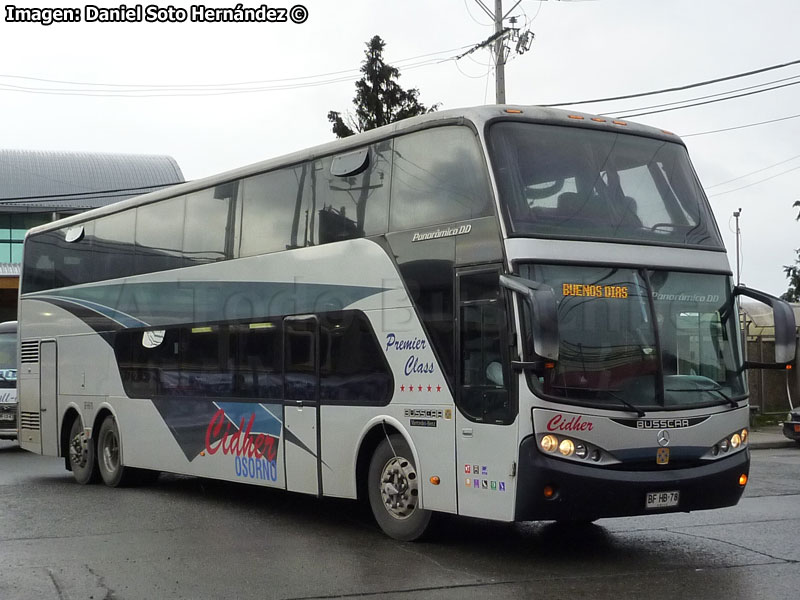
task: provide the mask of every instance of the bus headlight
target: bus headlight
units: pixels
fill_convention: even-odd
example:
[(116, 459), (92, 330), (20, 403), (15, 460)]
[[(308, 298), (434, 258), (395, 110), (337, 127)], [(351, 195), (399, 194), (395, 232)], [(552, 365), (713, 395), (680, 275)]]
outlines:
[(576, 462), (589, 462), (598, 463), (603, 465), (619, 463), (619, 461), (611, 455), (593, 444), (573, 437), (563, 437), (559, 435), (549, 433), (541, 436), (538, 443), (540, 451), (546, 454), (554, 455), (555, 457), (567, 459)]
[(557, 449), (559, 445), (558, 440), (555, 436), (551, 435), (545, 435), (541, 440), (540, 444), (542, 449), (546, 452), (553, 452)]
[(748, 430), (745, 428), (740, 432), (741, 440), (742, 444), (746, 444), (749, 434)]
[(573, 442), (569, 439), (565, 439), (561, 441), (558, 449), (561, 454), (565, 456), (572, 456), (575, 452), (575, 446)]
[(736, 433), (732, 435), (730, 440), (731, 446), (734, 449), (738, 448), (741, 444), (741, 439), (740, 434)]
[(722, 452), (727, 452), (730, 448), (730, 442), (727, 438), (722, 440), (719, 444), (719, 446)]

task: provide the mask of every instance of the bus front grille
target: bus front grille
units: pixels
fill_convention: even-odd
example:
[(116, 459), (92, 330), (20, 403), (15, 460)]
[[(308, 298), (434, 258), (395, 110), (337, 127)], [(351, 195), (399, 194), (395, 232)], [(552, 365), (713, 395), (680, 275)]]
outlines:
[(40, 430), (40, 414), (37, 412), (20, 412), (20, 429), (24, 429), (36, 431)]

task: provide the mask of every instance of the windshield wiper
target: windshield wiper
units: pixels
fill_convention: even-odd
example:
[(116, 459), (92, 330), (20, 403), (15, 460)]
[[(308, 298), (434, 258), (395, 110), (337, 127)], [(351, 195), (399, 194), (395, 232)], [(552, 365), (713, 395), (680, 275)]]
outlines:
[(665, 392), (676, 392), (680, 393), (691, 392), (704, 392), (715, 393), (722, 397), (725, 401), (735, 408), (739, 408), (739, 404), (737, 400), (735, 400), (723, 392), (722, 392), (721, 388), (705, 388), (683, 389), (672, 389), (668, 388)]
[(565, 386), (552, 386), (565, 390), (576, 390), (586, 392), (601, 393), (606, 394), (617, 400), (622, 404), (634, 412), (640, 417), (644, 417), (646, 414), (644, 410), (638, 407), (611, 391), (606, 389), (581, 387)]
[(624, 405), (629, 408), (636, 413), (638, 417), (643, 417), (647, 415), (644, 410), (636, 406), (623, 398), (608, 390), (602, 390), (606, 393), (620, 402)]

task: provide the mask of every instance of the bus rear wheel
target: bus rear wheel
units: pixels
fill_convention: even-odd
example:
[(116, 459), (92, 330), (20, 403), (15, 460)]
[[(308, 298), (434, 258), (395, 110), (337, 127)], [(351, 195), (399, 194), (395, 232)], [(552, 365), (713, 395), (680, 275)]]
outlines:
[(371, 509), (378, 524), (385, 533), (391, 537), (403, 541), (413, 541), (421, 538), (425, 533), (431, 521), (431, 511), (422, 509), (418, 506), (419, 498), (419, 482), (416, 467), (410, 447), (402, 436), (394, 434), (382, 440), (374, 452), (370, 463), (368, 475), (368, 492)]
[(80, 417), (76, 416), (71, 426), (68, 443), (68, 453), (69, 465), (75, 479), (78, 483), (83, 485), (95, 482), (98, 478), (98, 470), (96, 458), (95, 447), (93, 441), (87, 438)]
[(118, 487), (128, 483), (129, 475), (128, 470), (122, 463), (121, 440), (115, 418), (109, 414), (101, 424), (97, 438), (97, 446), (98, 464), (100, 475), (104, 483), (110, 487)]

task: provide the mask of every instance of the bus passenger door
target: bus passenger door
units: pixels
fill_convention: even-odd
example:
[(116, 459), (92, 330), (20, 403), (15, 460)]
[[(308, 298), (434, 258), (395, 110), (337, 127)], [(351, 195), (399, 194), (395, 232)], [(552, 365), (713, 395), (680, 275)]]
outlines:
[(499, 266), (464, 269), (457, 273), (458, 310), (456, 390), (456, 434), (458, 497), (459, 514), (484, 518), (512, 520), (514, 516), (516, 464), (518, 432), (517, 407), (510, 384), (509, 335), (505, 292), (499, 286)]
[(287, 317), (284, 321), (284, 461), (287, 491), (321, 495), (321, 474), (319, 456), (319, 409), (318, 322), (315, 316)]
[(52, 456), (58, 456), (58, 437), (57, 374), (57, 345), (55, 341), (42, 341), (40, 349), (40, 400), (41, 422), (41, 436), (42, 454)]

